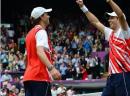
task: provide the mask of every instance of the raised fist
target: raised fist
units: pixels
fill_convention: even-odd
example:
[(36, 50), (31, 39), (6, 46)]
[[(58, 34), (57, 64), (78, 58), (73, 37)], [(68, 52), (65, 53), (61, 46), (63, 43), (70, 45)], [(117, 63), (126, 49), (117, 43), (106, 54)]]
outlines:
[(83, 0), (76, 0), (76, 3), (81, 7), (84, 5)]

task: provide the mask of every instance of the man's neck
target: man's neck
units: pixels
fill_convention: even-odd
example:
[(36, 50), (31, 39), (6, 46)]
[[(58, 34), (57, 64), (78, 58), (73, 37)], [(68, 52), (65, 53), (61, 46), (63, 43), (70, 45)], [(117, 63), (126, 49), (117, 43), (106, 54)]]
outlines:
[(114, 30), (114, 32), (117, 32), (121, 27), (119, 24)]
[(44, 29), (46, 29), (47, 25), (42, 22), (38, 25), (42, 25), (40, 26)]

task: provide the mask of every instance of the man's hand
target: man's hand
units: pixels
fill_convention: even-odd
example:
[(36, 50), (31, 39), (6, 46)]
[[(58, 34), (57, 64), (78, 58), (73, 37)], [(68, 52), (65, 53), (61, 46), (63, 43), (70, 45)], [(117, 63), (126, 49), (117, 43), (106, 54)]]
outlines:
[(61, 75), (59, 71), (54, 67), (50, 72), (50, 73), (52, 76), (54, 80), (60, 80), (61, 79)]
[(81, 7), (84, 5), (83, 0), (76, 0), (76, 3)]
[(106, 0), (106, 2), (109, 2), (113, 0), (111, 0)]

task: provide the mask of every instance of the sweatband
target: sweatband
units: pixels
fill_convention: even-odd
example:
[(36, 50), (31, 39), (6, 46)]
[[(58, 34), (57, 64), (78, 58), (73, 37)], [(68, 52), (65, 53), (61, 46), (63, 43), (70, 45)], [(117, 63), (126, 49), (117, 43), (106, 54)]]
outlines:
[(80, 8), (84, 13), (88, 12), (88, 8), (84, 5)]

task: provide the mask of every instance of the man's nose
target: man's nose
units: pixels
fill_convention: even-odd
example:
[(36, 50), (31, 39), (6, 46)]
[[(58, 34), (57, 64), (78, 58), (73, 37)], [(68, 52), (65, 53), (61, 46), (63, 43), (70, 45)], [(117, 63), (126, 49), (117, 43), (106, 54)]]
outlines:
[(49, 18), (50, 18), (49, 14), (48, 17)]
[(109, 19), (108, 22), (111, 22), (113, 20)]

